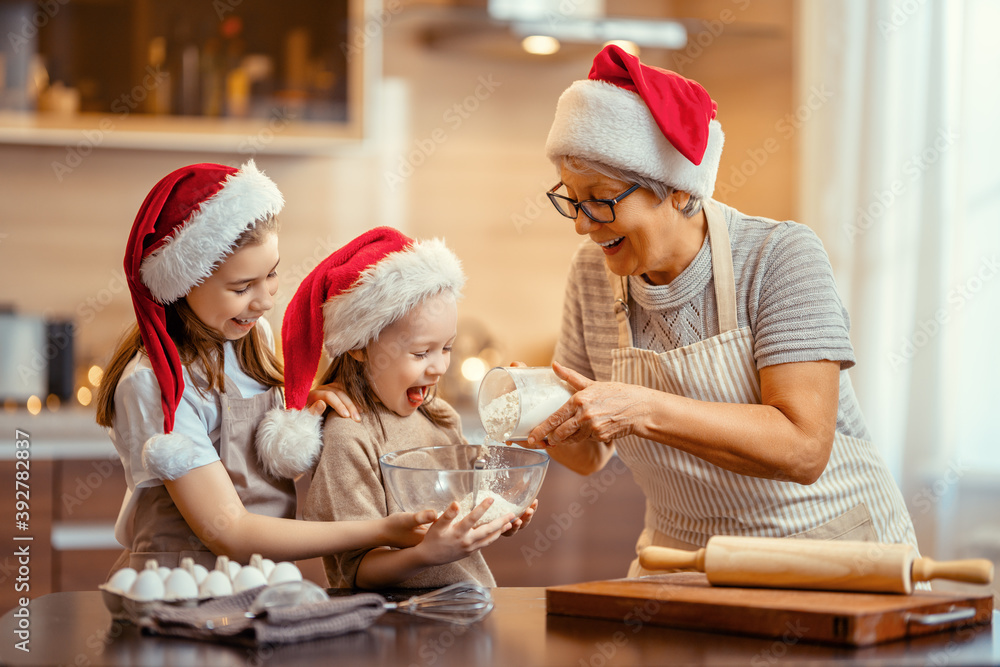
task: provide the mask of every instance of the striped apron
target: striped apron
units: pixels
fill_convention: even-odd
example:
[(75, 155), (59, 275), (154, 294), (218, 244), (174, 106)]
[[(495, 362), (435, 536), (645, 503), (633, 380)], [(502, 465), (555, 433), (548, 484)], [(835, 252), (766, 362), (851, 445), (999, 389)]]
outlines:
[[(645, 523), (635, 550), (651, 545), (691, 549), (702, 547), (715, 534), (826, 539), (843, 539), (916, 544), (912, 523), (899, 490), (873, 443), (836, 432), (826, 471), (811, 485), (745, 476), (719, 467), (686, 452), (633, 435), (615, 440), (616, 450), (633, 473), (646, 498)], [(738, 328), (735, 281), (728, 231), (722, 212), (709, 201), (706, 207), (720, 334), (694, 344), (662, 353), (633, 347), (629, 322), (627, 280), (607, 272), (614, 293), (619, 335), (618, 348), (613, 351), (612, 381), (634, 384), (702, 401), (759, 404), (762, 398), (753, 351), (754, 341), (750, 327)], [(635, 559), (628, 576), (645, 574)]]

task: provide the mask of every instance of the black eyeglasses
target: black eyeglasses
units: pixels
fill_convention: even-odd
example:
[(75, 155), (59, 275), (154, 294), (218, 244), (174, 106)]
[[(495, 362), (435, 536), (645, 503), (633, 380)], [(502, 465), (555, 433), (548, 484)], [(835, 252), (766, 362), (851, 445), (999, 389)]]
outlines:
[(547, 192), (547, 196), (561, 215), (571, 219), (577, 219), (580, 209), (592, 220), (599, 223), (609, 223), (615, 221), (615, 213), (614, 206), (630, 194), (639, 188), (640, 184), (634, 184), (619, 195), (612, 199), (588, 199), (580, 202), (554, 192), (564, 184), (560, 182)]

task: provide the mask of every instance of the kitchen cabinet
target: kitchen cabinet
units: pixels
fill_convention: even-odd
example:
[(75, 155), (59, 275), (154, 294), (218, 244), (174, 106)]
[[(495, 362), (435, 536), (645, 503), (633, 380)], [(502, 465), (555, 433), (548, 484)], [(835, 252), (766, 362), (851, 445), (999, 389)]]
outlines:
[[(28, 517), (25, 523), (16, 523), (25, 519), (17, 510), (15, 496), (15, 475), (17, 471), (15, 462), (13, 458), (0, 461), (0, 479), (4, 479), (5, 497), (0, 505), (0, 536), (4, 549), (0, 557), (0, 612), (5, 612), (15, 606), (18, 599), (22, 597), (34, 598), (52, 591), (52, 560), (50, 531), (51, 519), (52, 461), (30, 460), (28, 487)], [(13, 452), (13, 440), (3, 449)], [(16, 487), (23, 491), (25, 487)], [(26, 525), (26, 529), (17, 528)]]
[[(94, 423), (92, 414), (85, 410), (64, 409), (58, 412), (35, 416), (25, 411), (0, 412), (0, 430), (8, 439), (0, 448), (0, 479), (9, 480), (10, 496), (0, 505), (4, 550), (0, 560), (0, 609), (9, 609), (25, 594), (32, 599), (50, 592), (94, 589), (106, 579), (108, 570), (121, 550), (113, 538), (113, 526), (126, 487), (121, 465), (106, 433)], [(27, 529), (20, 530), (14, 496), (18, 461), (28, 461), (27, 480), (29, 499)], [(26, 545), (30, 552), (27, 591), (17, 589), (18, 549)], [(27, 458), (17, 459), (14, 435), (19, 431), (28, 435)]]
[(259, 153), (304, 154), (328, 151), (363, 137), (368, 85), (377, 71), (380, 30), (363, 30), (381, 5), (373, 0), (336, 0), (320, 3), (303, 0), (274, 3), (263, 0), (220, 0), (209, 3), (198, 0), (61, 0), (47, 3), (6, 3), (0, 6), (0, 27), (12, 46), (0, 55), (8, 74), (0, 86), (0, 143), (75, 146), (80, 160), (97, 148), (140, 148), (162, 150), (216, 150), (252, 155)]
[[(106, 459), (113, 450), (105, 434), (94, 424), (92, 415), (82, 410), (67, 410), (35, 416), (24, 410), (0, 411), (0, 478), (6, 491), (0, 510), (3, 550), (0, 554), (0, 609), (9, 609), (25, 594), (31, 598), (62, 589), (57, 574), (58, 564), (64, 555), (53, 544), (58, 541), (58, 517), (74, 518), (60, 508), (61, 497), (82, 496), (77, 516), (84, 521), (75, 523), (76, 527), (93, 524), (92, 517), (100, 502), (70, 487), (63, 492), (64, 483), (72, 484), (61, 465), (66, 460), (80, 462), (87, 458)], [(86, 569), (92, 560), (86, 552), (78, 558), (80, 568)], [(27, 507), (17, 505), (18, 500), (26, 501)], [(117, 512), (116, 506), (110, 520)]]
[[(27, 480), (28, 518), (24, 524), (16, 517), (15, 483), (8, 484), (10, 498), (0, 505), (0, 514), (5, 552), (0, 560), (0, 609), (10, 609), (22, 595), (32, 598), (51, 592), (94, 589), (106, 579), (109, 568), (122, 549), (114, 542), (113, 529), (125, 484), (120, 463), (115, 458), (52, 460), (35, 455), (28, 460), (30, 476)], [(17, 460), (0, 460), (0, 479), (15, 480)]]

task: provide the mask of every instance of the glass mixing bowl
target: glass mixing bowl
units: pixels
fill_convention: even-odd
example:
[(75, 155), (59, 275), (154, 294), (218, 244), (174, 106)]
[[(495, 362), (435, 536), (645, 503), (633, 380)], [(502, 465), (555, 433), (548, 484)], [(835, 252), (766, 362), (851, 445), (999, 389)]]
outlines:
[(518, 518), (536, 497), (545, 475), (550, 456), (544, 451), (527, 449), (518, 446), (488, 445), (482, 448), (485, 467), (477, 470), (476, 462), (480, 455), (481, 446), (460, 444), (402, 450), (383, 455), (379, 460), (387, 489), (403, 511), (414, 512), (429, 508), (441, 513), (453, 501), (458, 501), (460, 506), (459, 517), (464, 516), (477, 504), (487, 497), (493, 498), (493, 504), (476, 525), (480, 525), (511, 512)]

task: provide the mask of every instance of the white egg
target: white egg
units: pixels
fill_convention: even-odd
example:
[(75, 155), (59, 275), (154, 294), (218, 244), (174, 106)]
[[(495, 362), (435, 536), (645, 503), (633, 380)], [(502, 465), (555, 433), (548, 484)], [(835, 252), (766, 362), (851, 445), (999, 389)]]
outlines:
[(187, 570), (180, 568), (175, 568), (165, 582), (164, 585), (165, 590), (164, 599), (169, 601), (174, 600), (190, 600), (198, 597), (198, 586), (193, 576)]
[(249, 565), (258, 569), (264, 574), (265, 578), (268, 578), (275, 565), (274, 561), (267, 558), (263, 558), (261, 554), (252, 554)]
[(274, 585), (291, 581), (301, 581), (303, 577), (298, 567), (293, 562), (280, 562), (276, 564), (267, 581), (268, 585)]
[(161, 579), (164, 581), (170, 576), (171, 572), (171, 568), (163, 566), (158, 568), (158, 573)]
[(209, 572), (205, 566), (198, 564), (193, 564), (193, 575), (197, 584), (200, 586), (207, 576)]
[(234, 593), (239, 593), (249, 589), (259, 587), (267, 584), (267, 580), (258, 568), (251, 566), (247, 566), (241, 568), (233, 582), (233, 587)]
[(163, 580), (160, 576), (156, 568), (152, 569), (146, 569), (139, 573), (129, 590), (128, 596), (139, 601), (150, 601), (163, 599), (165, 592)]
[(121, 569), (114, 573), (107, 583), (107, 588), (115, 593), (122, 594), (126, 594), (134, 583), (138, 575), (137, 571), (129, 566)]
[(238, 575), (242, 567), (238, 562), (230, 560), (228, 563), (228, 573), (231, 580), (234, 581)]
[(232, 583), (228, 576), (228, 574), (220, 570), (212, 570), (206, 577), (199, 587), (199, 598), (221, 597), (233, 594)]
[(198, 587), (208, 574), (208, 570), (203, 566), (195, 563), (193, 558), (189, 557), (185, 557), (181, 561), (180, 567), (190, 574)]

